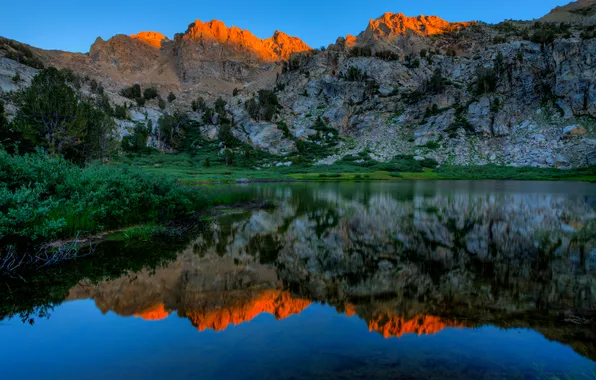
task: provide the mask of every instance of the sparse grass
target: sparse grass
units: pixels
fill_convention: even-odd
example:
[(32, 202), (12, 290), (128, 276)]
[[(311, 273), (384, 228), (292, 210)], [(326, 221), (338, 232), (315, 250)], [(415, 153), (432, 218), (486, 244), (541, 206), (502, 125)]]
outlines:
[(492, 165), (482, 166), (446, 166), (433, 170), (437, 163), (431, 159), (416, 162), (408, 156), (399, 156), (389, 162), (381, 163), (370, 159), (366, 151), (354, 156), (348, 156), (332, 165), (318, 165), (298, 164), (287, 167), (264, 167), (259, 170), (250, 167), (234, 166), (226, 166), (213, 159), (214, 165), (208, 168), (203, 167), (200, 157), (194, 158), (187, 154), (152, 154), (149, 158), (142, 155), (129, 161), (131, 165), (140, 166), (145, 170), (157, 174), (168, 174), (177, 178), (179, 182), (188, 184), (205, 183), (234, 183), (240, 179), (247, 179), (251, 181), (314, 181), (391, 180), (490, 179), (511, 180), (575, 180), (596, 182), (596, 168), (583, 168), (572, 170), (565, 170), (546, 168), (517, 168)]
[(127, 240), (134, 240), (149, 241), (155, 234), (167, 231), (166, 230), (166, 227), (161, 225), (151, 224), (147, 224), (145, 225), (139, 225), (130, 227), (126, 229), (121, 232), (122, 236)]

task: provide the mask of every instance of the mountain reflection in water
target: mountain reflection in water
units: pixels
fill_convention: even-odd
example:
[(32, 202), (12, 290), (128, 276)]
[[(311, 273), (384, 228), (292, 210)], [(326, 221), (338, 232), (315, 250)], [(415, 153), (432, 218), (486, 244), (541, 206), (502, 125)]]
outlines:
[[(204, 335), (208, 331), (231, 331), (231, 326), (253, 326), (263, 313), (272, 315), (277, 321), (293, 319), (308, 337), (307, 319), (312, 324), (321, 304), (336, 309), (337, 317), (361, 320), (370, 331), (385, 338), (435, 334), (456, 339), (449, 331), (475, 331), (485, 337), (489, 350), (490, 341), (514, 328), (530, 329), (551, 340), (572, 348), (575, 353), (544, 360), (553, 368), (541, 369), (530, 363), (501, 364), (474, 369), (474, 350), (461, 352), (449, 345), (463, 365), (449, 376), (477, 378), (581, 376), (596, 378), (596, 262), (596, 186), (578, 183), (462, 182), (405, 182), (401, 183), (323, 184), (273, 184), (253, 185), (240, 189), (260, 199), (274, 202), (277, 208), (230, 214), (208, 223), (173, 261), (154, 269), (147, 269), (98, 282), (83, 280), (69, 290), (65, 301), (92, 299), (100, 311), (159, 323), (181, 318), (187, 320)], [(371, 374), (367, 357), (361, 357), (363, 371), (340, 369), (321, 364), (315, 372), (292, 372), (306, 376), (395, 376), (406, 373), (411, 378), (427, 378), (432, 371), (420, 371), (387, 362), (376, 363), (376, 375)], [(552, 346), (534, 341), (544, 357), (555, 355)], [(335, 355), (350, 357), (348, 348), (329, 346)], [(222, 377), (262, 376), (263, 372), (248, 372), (243, 375), (227, 373)], [(322, 338), (308, 341), (313, 347), (324, 344)], [(263, 326), (256, 324), (254, 334), (264, 334)], [(359, 323), (341, 331), (362, 330)], [(253, 335), (243, 344), (258, 344)], [(480, 326), (494, 326), (502, 330), (488, 331)], [(371, 343), (371, 350), (385, 350)]]

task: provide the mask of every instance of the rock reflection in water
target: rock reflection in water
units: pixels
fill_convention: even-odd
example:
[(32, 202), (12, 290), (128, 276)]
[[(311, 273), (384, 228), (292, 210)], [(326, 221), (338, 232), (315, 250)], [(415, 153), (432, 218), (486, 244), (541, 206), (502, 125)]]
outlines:
[(349, 316), (356, 315), (367, 323), (369, 329), (388, 337), (399, 337), (405, 334), (435, 334), (446, 328), (475, 327), (488, 324), (505, 328), (520, 327), (532, 328), (550, 339), (569, 345), (582, 355), (596, 360), (594, 317), (596, 313), (596, 212), (594, 208), (594, 187), (589, 185), (506, 183), (426, 183), (389, 184), (262, 185), (246, 188), (260, 198), (275, 201), (277, 208), (224, 217), (214, 222), (172, 263), (151, 273), (143, 272), (96, 285), (84, 284), (71, 289), (69, 299), (92, 298), (104, 313), (111, 310), (123, 316), (136, 316), (152, 320), (163, 319), (174, 311), (179, 317), (187, 318), (201, 331), (208, 329), (219, 330), (251, 320), (261, 313), (269, 313), (280, 319), (303, 312), (312, 302), (326, 303)]

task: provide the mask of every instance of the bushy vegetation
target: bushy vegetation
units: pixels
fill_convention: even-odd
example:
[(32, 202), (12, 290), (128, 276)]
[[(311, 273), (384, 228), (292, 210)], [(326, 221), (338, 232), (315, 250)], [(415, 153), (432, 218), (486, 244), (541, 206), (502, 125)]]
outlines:
[(438, 67), (426, 84), (426, 88), (428, 91), (436, 94), (441, 93), (445, 90), (446, 86), (451, 82), (442, 75), (442, 70)]
[(481, 95), (487, 93), (491, 93), (495, 91), (497, 87), (497, 75), (494, 68), (478, 67), (476, 71), (476, 75), (477, 77), (476, 82), (476, 86), (475, 91), (477, 95)]
[(347, 81), (354, 81), (359, 82), (364, 81), (368, 79), (368, 74), (364, 72), (360, 69), (358, 67), (352, 66), (348, 68), (348, 70), (344, 73), (345, 72), (340, 73), (340, 78), (342, 78), (346, 80)]
[(567, 38), (571, 37), (570, 29), (571, 25), (564, 23), (557, 24), (551, 23), (547, 23), (537, 22), (532, 25), (532, 33), (527, 39), (535, 43), (545, 44), (549, 44), (553, 43), (556, 39), (563, 38)]
[(277, 96), (273, 91), (265, 90), (259, 90), (257, 98), (252, 98), (245, 103), (245, 107), (251, 118), (257, 121), (271, 121), (275, 115), (278, 113), (280, 106)]
[(132, 86), (121, 90), (120, 94), (125, 97), (131, 99), (135, 100), (133, 99), (141, 98), (142, 96), (141, 88), (139, 84), (135, 84)]
[(387, 61), (396, 61), (400, 60), (400, 55), (392, 51), (388, 50), (382, 50), (384, 51), (379, 51), (375, 53), (375, 57)]
[(198, 99), (192, 101), (191, 104), (191, 109), (195, 112), (200, 111), (204, 111), (207, 107), (205, 100), (201, 97), (196, 98)]
[(373, 56), (371, 48), (367, 47), (361, 47), (355, 46), (357, 47), (353, 47), (350, 51), (350, 56), (353, 57), (369, 57)]
[(59, 238), (73, 236), (79, 233), (90, 233), (100, 230), (117, 228), (138, 223), (161, 222), (197, 209), (207, 201), (197, 192), (178, 186), (173, 179), (148, 173), (140, 169), (128, 167), (116, 167), (96, 164), (81, 168), (60, 157), (40, 152), (22, 155), (12, 155), (0, 149), (0, 245), (15, 245), (19, 248), (27, 248), (32, 244)]
[(125, 136), (122, 138), (121, 145), (122, 149), (126, 152), (139, 152), (146, 151), (147, 147), (146, 146), (147, 139), (149, 135), (149, 131), (145, 126), (141, 124), (137, 124), (134, 129), (134, 132), (130, 135)]
[(91, 104), (79, 98), (71, 86), (66, 75), (54, 68), (48, 68), (40, 71), (34, 78), (30, 87), (19, 93), (14, 98), (20, 108), (11, 125), (3, 128), (4, 146), (18, 146), (19, 151), (23, 152), (30, 151), (34, 145), (44, 148), (51, 154), (59, 154), (72, 161), (81, 163), (88, 160), (101, 159), (111, 154), (114, 147), (111, 135), (114, 129), (114, 123), (110, 115)]
[(147, 100), (149, 100), (157, 98), (159, 94), (155, 88), (149, 87), (151, 88), (145, 88), (143, 92), (143, 97)]

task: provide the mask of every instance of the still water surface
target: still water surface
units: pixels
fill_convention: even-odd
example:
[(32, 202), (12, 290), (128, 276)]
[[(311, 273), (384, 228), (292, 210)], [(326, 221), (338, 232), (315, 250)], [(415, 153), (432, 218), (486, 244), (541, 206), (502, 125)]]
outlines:
[(582, 183), (487, 182), (420, 182), (325, 184), (257, 184), (240, 187), (221, 187), (223, 191), (272, 202), (277, 207), (234, 212), (204, 223), (187, 236), (166, 241), (145, 243), (109, 242), (99, 245), (97, 257), (79, 262), (37, 280), (37, 287), (3, 289), (0, 329), (0, 359), (4, 378), (70, 378), (85, 379), (110, 378), (291, 379), (321, 378), (484, 379), (596, 379), (596, 186)]

